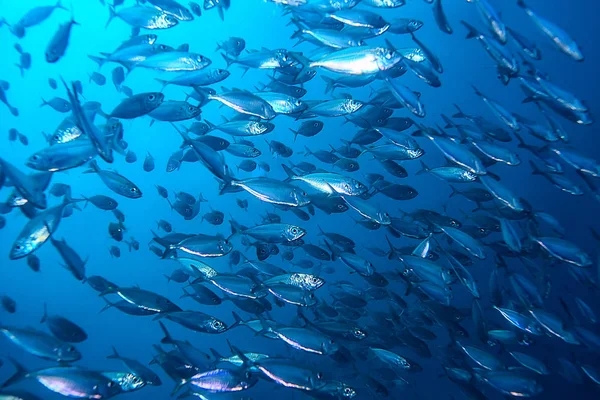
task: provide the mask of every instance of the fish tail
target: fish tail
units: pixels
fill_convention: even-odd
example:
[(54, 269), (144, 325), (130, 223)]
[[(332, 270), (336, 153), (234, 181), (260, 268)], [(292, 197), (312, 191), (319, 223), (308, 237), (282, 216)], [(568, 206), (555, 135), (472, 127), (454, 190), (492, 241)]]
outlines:
[(16, 370), (14, 374), (5, 381), (0, 387), (1, 388), (7, 387), (17, 383), (28, 377), (28, 371), (21, 364), (11, 357), (7, 357), (11, 362), (14, 366)]
[(211, 353), (215, 358), (216, 360), (220, 360), (223, 359), (223, 356), (217, 352), (218, 351), (213, 348), (211, 348), (209, 349)]
[(284, 164), (282, 164), (282, 167), (287, 175), (289, 179), (294, 179), (297, 175), (293, 172), (291, 168)]
[(204, 122), (208, 125), (209, 129), (209, 132), (215, 129), (216, 127), (216, 125), (205, 119), (204, 118)]
[(118, 352), (114, 346), (112, 346), (112, 354), (109, 355), (105, 358), (110, 359), (119, 359), (121, 358)]
[(531, 159), (529, 162), (529, 163), (533, 170), (532, 174), (535, 175), (545, 175), (545, 171), (544, 173)]
[(43, 315), (40, 321), (40, 323), (42, 323), (46, 322), (47, 318), (47, 304), (48, 303), (44, 302)]
[(528, 8), (524, 0), (517, 0), (517, 6), (519, 6), (521, 8), (526, 9)]
[(55, 8), (66, 10), (69, 10), (66, 7), (61, 4), (61, 0), (58, 0), (55, 5)]
[(453, 185), (450, 185), (452, 191), (450, 195), (449, 194), (449, 198), (450, 198), (460, 193)]
[(97, 173), (101, 170), (100, 169), (95, 159), (91, 161), (90, 161), (89, 165), (91, 169), (88, 170), (83, 172), (84, 173)]
[(175, 343), (175, 342), (171, 336), (165, 325), (160, 321), (159, 320), (159, 324), (165, 336), (161, 339), (161, 343), (164, 344), (171, 344)]
[(105, 25), (105, 29), (106, 29), (112, 20), (117, 16), (114, 6), (110, 5), (109, 6), (109, 17)]
[(227, 54), (223, 53), (221, 53), (222, 58), (226, 61), (227, 65), (227, 68), (229, 68), (232, 64), (236, 62), (237, 61), (227, 56)]
[(465, 118), (466, 115), (462, 112), (461, 108), (456, 104), (454, 104), (454, 106), (457, 110), (458, 112), (455, 114), (451, 116), (454, 118)]
[(466, 38), (467, 39), (469, 39), (477, 37), (479, 34), (479, 33), (476, 28), (471, 25), (465, 21), (463, 20), (460, 22), (467, 28), (468, 32)]
[(157, 78), (155, 78), (155, 80), (162, 84), (161, 91), (161, 93), (164, 89), (169, 83), (168, 81), (163, 79)]
[(48, 105), (49, 104), (42, 96), (41, 101), (42, 99), (42, 104), (40, 104), (40, 108), (41, 107)]
[(425, 163), (422, 160), (420, 161), (421, 165), (421, 170), (419, 170), (416, 174), (416, 175), (420, 175), (425, 173), (429, 171), (429, 169)]
[(325, 94), (326, 94), (333, 91), (335, 88), (335, 83), (336, 83), (334, 79), (324, 76), (322, 76), (322, 78), (326, 83)]

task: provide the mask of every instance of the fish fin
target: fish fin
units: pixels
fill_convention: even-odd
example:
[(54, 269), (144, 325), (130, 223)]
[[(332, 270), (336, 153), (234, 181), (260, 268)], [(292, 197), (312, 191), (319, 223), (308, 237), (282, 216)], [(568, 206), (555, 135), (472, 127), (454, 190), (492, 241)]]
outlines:
[(112, 350), (112, 354), (109, 355), (105, 358), (110, 359), (121, 359), (121, 358), (118, 352), (114, 346), (111, 346)]
[(545, 173), (531, 160), (530, 159), (529, 163), (533, 170), (532, 175), (545, 175)]
[(235, 64), (236, 60), (232, 58), (230, 58), (227, 54), (223, 53), (221, 53), (222, 58), (226, 61), (227, 67), (228, 69), (234, 62)]
[(415, 173), (417, 174), (415, 175), (420, 175), (428, 172), (429, 170), (429, 169), (425, 163), (421, 160), (420, 162), (421, 164), (421, 169)]
[(333, 91), (335, 89), (335, 85), (336, 81), (334, 79), (324, 76), (322, 76), (322, 78), (325, 82), (326, 83), (325, 94), (326, 94)]
[(27, 378), (29, 373), (21, 364), (11, 357), (7, 357), (11, 362), (14, 366), (16, 370), (14, 374), (7, 379), (0, 387), (1, 388), (7, 387), (17, 383)]
[(480, 35), (480, 34), (475, 27), (474, 27), (465, 21), (463, 20), (459, 21), (467, 28), (468, 32), (466, 38), (467, 39), (475, 38), (476, 37)]
[(294, 179), (297, 175), (293, 172), (291, 168), (284, 164), (281, 164), (288, 177), (288, 179)]
[(40, 321), (40, 323), (42, 323), (46, 322), (47, 318), (47, 304), (48, 303), (44, 302), (43, 313), (43, 315)]
[(105, 25), (105, 29), (106, 29), (112, 20), (117, 16), (114, 6), (110, 5), (109, 6), (109, 17)]
[(165, 336), (161, 339), (161, 343), (164, 344), (174, 344), (175, 342), (173, 338), (171, 336), (164, 324), (160, 321), (159, 320), (159, 324)]

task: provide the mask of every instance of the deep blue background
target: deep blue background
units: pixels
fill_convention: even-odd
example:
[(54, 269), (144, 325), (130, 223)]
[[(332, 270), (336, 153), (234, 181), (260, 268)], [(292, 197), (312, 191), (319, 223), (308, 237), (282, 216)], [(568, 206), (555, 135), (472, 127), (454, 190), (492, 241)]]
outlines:
[[(205, 196), (213, 208), (232, 214), (242, 224), (260, 223), (259, 214), (273, 209), (248, 196), (251, 212), (241, 211), (235, 203), (235, 195), (218, 196), (217, 183), (199, 164), (184, 164), (179, 172), (168, 174), (164, 171), (168, 156), (180, 146), (180, 138), (169, 124), (157, 122), (151, 128), (147, 117), (124, 122), (126, 139), (139, 158), (136, 164), (127, 164), (119, 156), (112, 167), (138, 184), (145, 196), (139, 200), (117, 199), (126, 217), (127, 234), (141, 241), (141, 251), (130, 253), (121, 245), (121, 259), (110, 258), (107, 247), (116, 243), (108, 236), (107, 225), (115, 217), (91, 206), (63, 221), (56, 237), (63, 238), (84, 258), (89, 256), (87, 275), (102, 275), (120, 285), (135, 285), (164, 294), (183, 308), (199, 309), (190, 299), (179, 300), (180, 288), (162, 278), (177, 265), (171, 261), (160, 261), (145, 247), (159, 218), (170, 220), (175, 231), (228, 234), (228, 223), (216, 228), (197, 218), (190, 223), (171, 211), (166, 201), (157, 195), (154, 184)], [(64, 116), (47, 107), (39, 108), (40, 98), (65, 97), (62, 87), (54, 91), (47, 84), (48, 78), (84, 81), (84, 98), (101, 102), (104, 111), (110, 111), (122, 98), (110, 81), (110, 72), (117, 64), (107, 64), (100, 70), (109, 80), (103, 88), (88, 82), (88, 75), (98, 67), (86, 55), (113, 51), (130, 33), (128, 25), (117, 19), (104, 29), (109, 10), (93, 0), (73, 0), (75, 18), (82, 26), (74, 26), (66, 56), (56, 64), (46, 64), (43, 51), (58, 25), (68, 20), (69, 12), (58, 10), (40, 26), (29, 28), (24, 39), (16, 39), (5, 26), (0, 29), (0, 78), (12, 83), (7, 98), (21, 113), (17, 119), (0, 103), (0, 156), (20, 167), (29, 155), (45, 145), (41, 131), (51, 133)], [(149, 362), (153, 345), (163, 336), (153, 318), (134, 318), (112, 310), (98, 314), (104, 303), (88, 286), (76, 281), (59, 264), (61, 260), (50, 244), (37, 251), (43, 270), (37, 274), (28, 269), (25, 260), (8, 261), (8, 250), (26, 220), (18, 211), (7, 216), (7, 225), (0, 233), (0, 291), (18, 300), (19, 312), (13, 316), (0, 311), (0, 324), (38, 327), (44, 301), (52, 313), (60, 313), (78, 323), (88, 331), (90, 339), (77, 347), (85, 354), (80, 364), (95, 369), (118, 369), (120, 364), (104, 359), (114, 345), (122, 355)], [(429, 7), (424, 1), (412, 0), (404, 8), (383, 11), (384, 18), (413, 17), (426, 22), (417, 35), (438, 55), (444, 65), (443, 88), (431, 89), (408, 72), (401, 80), (408, 86), (420, 92), (428, 113), (426, 123), (441, 123), (440, 113), (453, 114), (455, 102), (469, 113), (493, 118), (484, 104), (471, 92), (471, 83), (515, 112), (538, 119), (535, 105), (521, 105), (522, 93), (515, 83), (505, 88), (495, 77), (495, 66), (475, 40), (465, 41), (465, 31), (459, 21), (463, 19), (483, 29), (474, 5), (461, 1), (445, 1), (444, 7), (455, 34), (448, 36), (437, 29)], [(590, 0), (558, 1), (529, 0), (532, 8), (564, 27), (577, 39), (587, 60), (578, 64), (555, 50), (513, 1), (490, 0), (501, 11), (504, 22), (539, 43), (545, 58), (536, 65), (549, 74), (556, 83), (583, 98), (592, 111), (600, 109), (598, 70), (600, 54), (597, 44), (599, 6)], [(226, 66), (215, 50), (217, 42), (232, 36), (242, 36), (250, 48), (291, 48), (293, 27), (286, 27), (287, 19), (276, 5), (257, 0), (234, 0), (222, 23), (214, 9), (191, 22), (180, 23), (176, 28), (158, 32), (159, 42), (175, 46), (189, 42), (191, 50), (209, 57), (216, 68)], [(520, 152), (524, 164), (518, 167), (493, 167), (507, 185), (537, 208), (555, 215), (566, 228), (566, 236), (597, 257), (597, 244), (589, 233), (588, 226), (600, 227), (598, 202), (592, 196), (574, 197), (559, 191), (540, 176), (531, 176), (527, 153)], [(462, 199), (446, 200), (451, 188), (431, 175), (414, 176), (419, 167), (415, 162), (405, 164), (411, 176), (399, 183), (413, 185), (421, 194), (411, 201), (393, 202), (382, 196), (373, 198), (394, 215), (419, 208), (440, 209), (447, 202), (449, 214), (461, 218), (460, 210), (468, 212), (473, 205)], [(327, 149), (329, 144), (340, 146), (339, 138), (351, 138), (357, 130), (351, 124), (341, 125), (342, 119), (325, 119), (326, 129), (313, 139), (299, 137), (294, 144), (288, 128), (298, 125), (292, 120), (279, 116), (275, 121), (277, 128), (266, 138), (280, 140), (302, 153), (305, 144), (312, 149)], [(215, 347), (225, 352), (225, 337), (249, 350), (286, 354), (285, 345), (257, 337), (244, 328), (219, 336), (195, 334), (169, 323), (173, 336), (188, 339), (201, 348)], [(301, 222), (290, 213), (284, 214), (287, 221), (296, 222), (308, 230), (307, 241), (318, 244), (316, 223), (328, 230), (350, 233), (360, 244), (383, 247), (383, 231), (372, 234), (354, 225), (348, 214), (328, 216), (318, 212), (310, 222)], [(426, 369), (421, 375), (406, 377), (415, 384), (404, 395), (414, 398), (462, 397), (447, 380), (438, 378), (441, 369), (436, 359), (422, 362)], [(71, 184), (74, 195), (111, 194), (95, 175), (83, 175), (80, 169), (58, 174), (51, 181)], [(583, 127), (564, 122), (573, 146), (600, 160), (596, 125)], [(558, 267), (552, 271), (552, 308), (558, 295), (569, 298), (575, 292), (591, 303), (598, 296), (578, 286)], [(136, 92), (160, 90), (159, 73), (136, 68), (124, 82)], [(231, 66), (232, 75), (222, 85), (247, 89), (267, 80), (267, 72), (250, 70), (242, 80), (240, 67)], [(0, 0), (0, 15), (10, 22), (17, 21), (26, 10), (43, 2)], [(568, 357), (572, 349), (553, 339), (533, 350), (556, 369), (556, 353)], [(556, 375), (544, 379), (544, 398), (564, 398), (575, 390)], [(0, 354), (15, 357), (32, 369), (50, 365), (0, 340)], [(167, 398), (174, 385), (163, 375), (164, 386), (127, 395), (128, 399)], [(23, 79), (15, 66), (19, 55), (12, 46), (17, 42), (33, 56), (33, 65)], [(483, 290), (486, 303), (487, 281), (493, 257), (471, 268)], [(271, 157), (262, 138), (253, 140), (263, 153), (262, 160), (271, 162), (271, 176), (283, 178), (279, 160)], [(319, 76), (305, 86), (309, 91), (305, 99), (323, 99), (324, 84)], [(444, 163), (439, 151), (421, 140), (429, 167)], [(249, 394), (258, 399), (267, 393), (291, 399), (292, 391), (264, 392), (273, 386), (263, 382)], [(7, 131), (14, 127), (29, 137), (29, 147), (7, 141)], [(213, 105), (203, 107), (203, 116), (216, 123), (228, 112)], [(206, 311), (232, 323), (230, 303)], [(359, 159), (362, 169), (354, 175), (360, 180), (365, 171), (378, 171), (379, 166), (364, 156)], [(141, 165), (147, 150), (155, 157), (157, 169), (145, 174)], [(413, 47), (410, 36), (386, 36), (398, 47)], [(183, 99), (181, 87), (171, 86), (164, 91), (168, 99)], [(467, 296), (457, 295), (453, 304), (463, 309), (471, 306)], [(374, 265), (383, 272), (394, 267), (373, 256)], [(358, 99), (368, 99), (368, 89), (350, 91)], [(339, 279), (347, 279), (347, 268), (337, 263)], [(399, 247), (416, 244), (411, 238), (397, 241)], [(489, 319), (501, 323), (495, 312), (485, 309)], [(435, 347), (447, 345), (446, 339), (429, 345), (436, 356)], [(0, 382), (9, 372), (9, 367), (0, 368)], [(307, 356), (308, 363), (319, 363), (321, 358)], [(296, 49), (307, 51), (313, 47), (305, 43)], [(60, 398), (44, 390), (43, 398)], [(405, 110), (398, 110), (394, 116), (409, 116)], [(241, 161), (226, 154), (231, 165)], [(304, 157), (297, 153), (291, 160), (299, 162)], [(6, 188), (0, 194), (2, 199), (8, 196)], [(210, 210), (203, 204), (202, 214)]]

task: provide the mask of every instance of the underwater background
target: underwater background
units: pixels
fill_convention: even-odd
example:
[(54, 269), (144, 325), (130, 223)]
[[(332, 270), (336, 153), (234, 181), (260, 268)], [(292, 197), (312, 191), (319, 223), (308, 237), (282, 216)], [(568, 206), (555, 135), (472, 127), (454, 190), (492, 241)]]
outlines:
[[(53, 238), (64, 238), (86, 262), (86, 276), (99, 275), (121, 286), (138, 286), (169, 298), (183, 309), (202, 311), (232, 325), (232, 309), (246, 319), (252, 318), (227, 301), (218, 306), (201, 306), (188, 298), (180, 299), (183, 284), (165, 280), (177, 266), (176, 261), (159, 259), (148, 248), (160, 219), (170, 221), (174, 232), (230, 236), (229, 218), (245, 226), (259, 225), (265, 212), (279, 213), (285, 221), (305, 228), (304, 242), (323, 245), (318, 227), (350, 236), (357, 244), (357, 252), (371, 261), (379, 272), (392, 272), (399, 263), (372, 254), (362, 248), (376, 247), (387, 251), (385, 230), (369, 231), (352, 220), (360, 216), (351, 209), (344, 213), (328, 215), (318, 210), (307, 222), (261, 201), (246, 192), (219, 194), (219, 183), (200, 163), (183, 163), (175, 172), (165, 172), (166, 161), (182, 144), (182, 139), (170, 123), (142, 117), (123, 121), (125, 139), (139, 160), (128, 164), (119, 154), (111, 166), (99, 160), (101, 167), (115, 170), (137, 184), (144, 196), (137, 200), (114, 196), (94, 174), (83, 174), (86, 166), (54, 174), (51, 182), (71, 185), (73, 198), (102, 194), (115, 197), (125, 217), (125, 240), (134, 237), (140, 242), (140, 251), (129, 251), (125, 242), (116, 243), (107, 232), (108, 223), (116, 221), (113, 213), (88, 205), (62, 221)], [(87, 56), (111, 51), (131, 35), (131, 27), (116, 17), (106, 28), (109, 8), (96, 0), (73, 0), (66, 8), (72, 7), (75, 21), (65, 55), (56, 63), (47, 63), (43, 56), (49, 40), (59, 25), (69, 20), (69, 11), (56, 9), (44, 23), (29, 29), (23, 38), (14, 37), (7, 25), (0, 27), (0, 79), (11, 83), (6, 96), (19, 111), (18, 118), (0, 103), (0, 157), (30, 174), (24, 162), (33, 153), (47, 146), (42, 132), (51, 133), (65, 116), (39, 103), (55, 96), (67, 98), (61, 79), (83, 82), (83, 99), (100, 102), (103, 112), (110, 112), (125, 96), (110, 83), (110, 72), (117, 64), (107, 63), (101, 68)], [(27, 218), (13, 209), (0, 233), (0, 293), (17, 301), (17, 311), (12, 315), (0, 309), (0, 326), (45, 328), (39, 322), (46, 302), (49, 312), (72, 319), (87, 332), (89, 338), (76, 346), (83, 356), (77, 365), (96, 370), (120, 370), (119, 361), (106, 359), (114, 346), (120, 354), (148, 365), (163, 334), (153, 316), (134, 317), (112, 309), (99, 313), (106, 303), (100, 295), (60, 266), (63, 261), (52, 245), (45, 245), (35, 252), (42, 264), (39, 273), (28, 268), (26, 259), (9, 260), (8, 253)], [(420, 94), (428, 115), (418, 123), (445, 126), (440, 114), (454, 115), (454, 103), (470, 114), (494, 118), (484, 103), (474, 94), (471, 84), (513, 112), (534, 120), (541, 118), (533, 103), (522, 104), (524, 94), (515, 80), (505, 87), (496, 77), (496, 66), (475, 40), (466, 40), (462, 19), (483, 29), (475, 6), (466, 1), (446, 0), (443, 7), (454, 34), (449, 35), (438, 30), (429, 4), (421, 0), (407, 0), (407, 4), (396, 9), (371, 9), (387, 19), (412, 18), (425, 22), (416, 34), (443, 62), (442, 87), (430, 87), (410, 72), (397, 79)], [(506, 24), (533, 40), (541, 50), (544, 58), (534, 64), (556, 83), (583, 100), (593, 115), (600, 107), (598, 3), (587, 0), (561, 1), (528, 0), (532, 8), (566, 29), (578, 42), (586, 60), (577, 63), (554, 48), (513, 0), (490, 0)], [(203, 10), (202, 16), (168, 29), (155, 31), (159, 42), (175, 47), (188, 42), (191, 51), (208, 57), (216, 69), (227, 67), (216, 45), (232, 36), (244, 38), (247, 49), (285, 49), (309, 53), (315, 46), (306, 42), (295, 47), (294, 28), (283, 6), (260, 0), (233, 0), (222, 21), (216, 10)], [(504, 146), (518, 152), (523, 162), (518, 167), (490, 167), (512, 191), (537, 209), (555, 216), (564, 228), (564, 237), (591, 255), (594, 264), (588, 270), (598, 283), (598, 241), (590, 232), (590, 227), (600, 230), (599, 195), (573, 196), (556, 188), (540, 175), (532, 175), (528, 160), (534, 158), (513, 140)], [(224, 158), (237, 178), (265, 176), (285, 180), (282, 163), (307, 161), (331, 171), (331, 167), (303, 154), (306, 145), (312, 150), (326, 150), (343, 145), (340, 139), (349, 139), (360, 129), (342, 118), (322, 118), (325, 128), (314, 137), (294, 136), (291, 132), (302, 120), (278, 115), (273, 132), (251, 139), (262, 154), (258, 160), (268, 162), (272, 171), (239, 172), (235, 166), (243, 160), (226, 153)], [(356, 387), (358, 399), (387, 398), (360, 383), (364, 368), (337, 363), (326, 356), (304, 353), (240, 327), (218, 335), (193, 332), (164, 319), (173, 338), (187, 340), (206, 353), (212, 347), (222, 354), (230, 354), (226, 339), (243, 350), (284, 356), (321, 370), (331, 377)], [(415, 188), (419, 196), (402, 202), (378, 195), (370, 200), (396, 218), (419, 209), (433, 210), (466, 222), (476, 204), (456, 195), (450, 198), (451, 187), (431, 174), (416, 175), (420, 168), (418, 160), (403, 162), (409, 177), (386, 179)], [(561, 376), (559, 358), (585, 362), (600, 368), (597, 349), (570, 345), (555, 337), (541, 336), (525, 351), (547, 363), (552, 374), (536, 377), (544, 389), (538, 398), (597, 398), (599, 385), (586, 377), (577, 385)], [(420, 363), (422, 372), (402, 375), (410, 384), (399, 389), (381, 380), (389, 389), (388, 398), (465, 398), (463, 393), (444, 375), (440, 355), (452, 342), (443, 326), (433, 326), (437, 339), (427, 342), (433, 357), (421, 358), (408, 347), (397, 347), (398, 352)], [(597, 288), (576, 283), (565, 264), (557, 263), (548, 270), (550, 293), (543, 306), (567, 319), (559, 299), (569, 302), (577, 295), (597, 312), (600, 308)], [(468, 267), (481, 289), (481, 303), (487, 324), (507, 329), (508, 324), (491, 306), (488, 279), (497, 262), (491, 251), (487, 258)], [(13, 373), (9, 356), (33, 371), (53, 364), (26, 353), (2, 336), (0, 340), (0, 383)], [(583, 126), (564, 121), (570, 146), (595, 159), (600, 159), (600, 145), (596, 124)], [(186, 222), (156, 191), (155, 184), (167, 188), (170, 193), (182, 191), (207, 199), (196, 218)], [(451, 305), (467, 314), (461, 325), (472, 334), (465, 341), (489, 350), (510, 365), (517, 363), (498, 347), (478, 343), (470, 316), (472, 296), (457, 284)], [(244, 75), (236, 64), (228, 68), (232, 75), (211, 87), (220, 92), (222, 87), (256, 91), (255, 87), (269, 81), (270, 71), (251, 69)], [(238, 395), (206, 394), (207, 398), (309, 398), (307, 394), (262, 380), (256, 386)], [(136, 93), (162, 90), (156, 79), (178, 74), (135, 68), (123, 82)], [(176, 385), (156, 364), (152, 366), (164, 384), (120, 395), (129, 399), (167, 399)], [(365, 289), (366, 284), (338, 260), (333, 273), (321, 273), (327, 284), (314, 294), (328, 300), (327, 283), (348, 280)], [(30, 9), (48, 2), (0, 0), (0, 16), (11, 24)], [(332, 75), (319, 69), (316, 77), (302, 86), (308, 91), (304, 99), (316, 100), (332, 98), (320, 76)], [(383, 173), (380, 165), (367, 154), (359, 156), (360, 170), (352, 173), (334, 170), (364, 182), (366, 173)], [(212, 101), (202, 107), (202, 118), (216, 124), (233, 112)], [(388, 34), (367, 40), (369, 45), (384, 45), (384, 37), (398, 48), (415, 47), (410, 35)], [(429, 166), (445, 165), (444, 157), (429, 140), (418, 138)], [(287, 304), (283, 307), (273, 306), (270, 319), (296, 324), (296, 306)], [(335, 90), (334, 98), (349, 92), (354, 99), (368, 101), (372, 87), (380, 87), (380, 82), (360, 88)], [(62, 398), (30, 380), (17, 386), (48, 400)], [(272, 154), (263, 139), (281, 141), (295, 152), (289, 159)], [(184, 100), (190, 88), (168, 85), (163, 91), (166, 100)], [(31, 68), (20, 74), (16, 43), (32, 55)], [(200, 219), (212, 209), (224, 212), (226, 221), (217, 227)], [(255, 247), (246, 248), (236, 236), (232, 239), (233, 247), (255, 260)], [(389, 312), (387, 303), (369, 299), (369, 312)], [(28, 145), (7, 139), (11, 127), (28, 137)], [(416, 247), (421, 240), (406, 238), (392, 239), (396, 247)], [(206, 261), (215, 268), (230, 271), (227, 256)], [(295, 268), (278, 254), (266, 260), (289, 271)], [(391, 281), (387, 289), (405, 297), (406, 287), (402, 281)], [(150, 173), (141, 168), (147, 152), (153, 156), (157, 167)], [(89, 75), (96, 70), (108, 78), (103, 87), (89, 81)], [(502, 398), (501, 393), (478, 383), (487, 398)], [(394, 110), (394, 117), (413, 117), (406, 109)], [(247, 212), (235, 204), (238, 198), (249, 200)], [(293, 261), (309, 257), (300, 249), (295, 249)], [(120, 247), (120, 258), (111, 257), (109, 247)], [(0, 200), (8, 197), (11, 188), (0, 189)], [(59, 82), (56, 91), (47, 84), (50, 77)], [(564, 173), (574, 180), (580, 179), (571, 169)], [(378, 323), (364, 314), (366, 326)], [(188, 126), (193, 120), (174, 122), (178, 126)], [(217, 131), (215, 135), (234, 141), (229, 135)], [(527, 142), (544, 144), (528, 136)], [(59, 199), (48, 196), (51, 203), (58, 204)], [(120, 8), (135, 5), (128, 0)], [(599, 334), (597, 324), (588, 327)]]

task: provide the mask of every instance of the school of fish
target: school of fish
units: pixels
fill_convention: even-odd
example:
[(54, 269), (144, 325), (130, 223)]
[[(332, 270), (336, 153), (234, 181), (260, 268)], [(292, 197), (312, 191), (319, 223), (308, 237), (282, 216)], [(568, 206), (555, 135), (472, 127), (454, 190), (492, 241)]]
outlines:
[[(19, 163), (7, 162), (8, 142), (2, 142), (0, 158), (0, 228), (19, 225), (17, 237), (2, 236), (2, 269), (23, 258), (32, 271), (52, 273), (37, 250), (53, 247), (68, 272), (106, 302), (103, 311), (154, 320), (156, 343), (144, 359), (130, 357), (125, 348), (114, 347), (107, 364), (88, 369), (77, 364), (85, 356), (77, 344), (99, 338), (43, 303), (42, 327), (6, 325), (6, 314), (26, 313), (0, 280), (0, 371), (11, 376), (0, 384), (0, 400), (36, 400), (45, 392), (78, 399), (106, 399), (139, 391), (154, 400), (153, 386), (172, 385), (172, 398), (250, 399), (258, 386), (272, 389), (275, 398), (370, 399), (417, 397), (416, 375), (427, 373), (456, 387), (454, 398), (474, 399), (551, 396), (545, 388), (549, 378), (573, 385), (600, 385), (600, 333), (594, 299), (598, 295), (597, 254), (573, 241), (559, 219), (521, 197), (507, 171), (514, 170), (537, 185), (550, 185), (573, 196), (593, 196), (600, 202), (600, 163), (585, 150), (568, 145), (570, 127), (595, 122), (586, 102), (544, 71), (545, 46), (553, 46), (554, 57), (569, 57), (575, 67), (586, 58), (566, 22), (550, 20), (536, 11), (535, 0), (455, 0), (456, 6), (477, 8), (480, 20), (448, 20), (444, 11), (447, 0), (265, 0), (289, 26), (279, 48), (267, 48), (237, 36), (216, 44), (214, 54), (193, 53), (194, 40), (211, 40), (209, 36), (189, 39), (189, 43), (162, 43), (161, 32), (201, 21), (204, 13), (217, 13), (226, 30), (230, 8), (249, 7), (260, 0), (212, 0), (184, 5), (174, 0), (102, 1), (107, 19), (105, 30), (122, 23), (132, 29), (119, 46), (78, 55), (82, 65), (93, 65), (88, 82), (71, 80), (67, 74), (47, 80), (57, 96), (41, 103), (64, 117), (58, 126), (48, 126), (44, 144)], [(522, 89), (523, 104), (505, 104), (473, 85), (471, 95), (489, 109), (485, 115), (470, 113), (468, 105), (454, 104), (454, 115), (435, 114), (417, 88), (407, 87), (405, 73), (436, 90), (445, 85), (443, 62), (434, 43), (423, 43), (421, 31), (437, 29), (446, 34), (465, 35), (465, 46), (476, 42), (483, 60), (495, 66), (489, 77)], [(61, 63), (85, 20), (77, 20), (77, 10), (59, 3), (33, 7), (16, 22), (0, 18), (1, 35), (14, 35), (21, 77), (46, 63)], [(69, 231), (61, 229), (62, 219), (85, 221), (87, 212), (97, 209), (104, 213), (112, 245), (108, 250), (115, 264), (123, 252), (150, 252), (166, 274), (169, 290), (159, 293), (136, 286), (136, 277), (124, 275), (116, 282), (85, 270), (91, 255), (72, 246)], [(128, 131), (132, 119), (162, 127), (167, 171), (175, 180), (181, 167), (210, 178), (209, 184), (180, 191), (166, 185), (138, 183), (118, 172), (119, 165), (138, 163), (149, 178), (159, 165), (148, 151), (140, 159), (128, 144), (137, 133)], [(62, 21), (48, 39), (43, 60), (34, 59), (17, 41), (58, 13)], [(172, 220), (148, 216), (148, 226), (129, 226), (119, 204), (132, 202), (143, 210), (148, 197), (161, 199)], [(540, 35), (533, 37), (504, 22), (501, 9), (509, 4), (525, 14)], [(415, 182), (426, 181), (442, 192), (434, 209), (421, 207)], [(0, 80), (1, 109), (17, 118), (26, 106), (12, 101), (11, 82)], [(135, 92), (124, 83), (139, 68), (157, 75), (145, 92)], [(121, 100), (112, 110), (85, 94), (84, 86), (94, 84)], [(568, 297), (557, 294), (552, 273), (560, 268), (580, 290)], [(47, 368), (31, 369), (21, 360), (3, 353), (10, 347), (47, 361)], [(568, 346), (573, 357), (539, 357), (538, 346)], [(431, 9), (431, 18), (421, 22), (402, 11), (407, 2)], [(264, 83), (246, 78), (244, 87), (226, 87), (229, 77), (243, 78), (249, 70), (261, 70)], [(9, 141), (29, 145), (27, 136), (1, 122)], [(334, 218), (354, 219), (356, 227), (350, 231), (332, 228)], [(449, 215), (442, 206), (446, 201), (461, 202), (462, 215)], [(134, 238), (134, 232), (150, 232), (153, 238), (146, 247)], [(164, 94), (173, 85), (185, 91), (185, 100)], [(311, 139), (328, 135), (329, 148), (315, 148)], [(192, 340), (172, 334), (176, 325), (193, 332)], [(224, 209), (218, 199), (235, 198), (238, 209)], [(79, 195), (81, 181), (95, 188), (95, 195)], [(399, 36), (413, 38), (411, 48), (395, 45)], [(305, 89), (311, 80), (322, 81), (323, 92)], [(537, 111), (536, 120), (518, 114), (524, 107)], [(279, 128), (280, 120), (293, 123), (294, 129)], [(247, 339), (232, 340), (232, 329)], [(600, 242), (600, 234), (592, 227), (591, 235)], [(35, 391), (27, 381), (41, 384)]]

